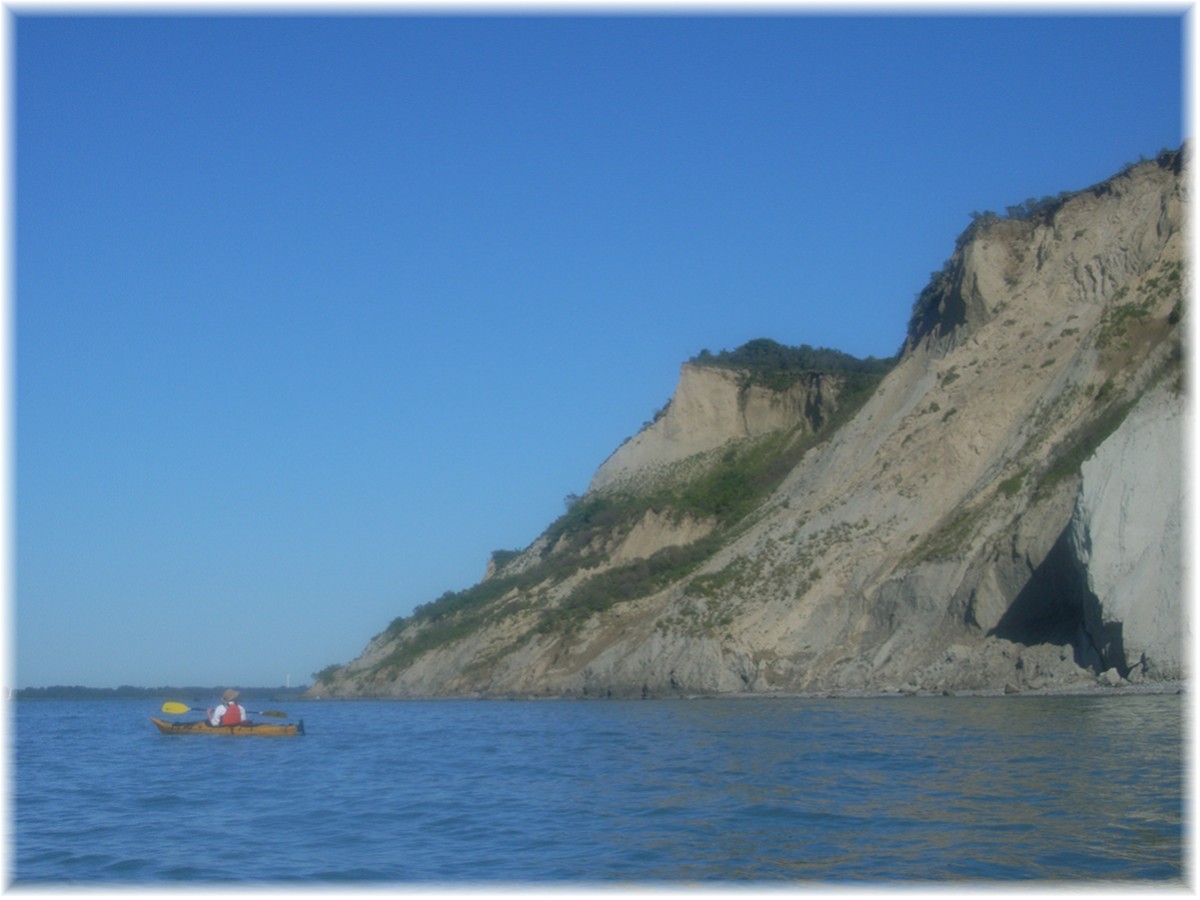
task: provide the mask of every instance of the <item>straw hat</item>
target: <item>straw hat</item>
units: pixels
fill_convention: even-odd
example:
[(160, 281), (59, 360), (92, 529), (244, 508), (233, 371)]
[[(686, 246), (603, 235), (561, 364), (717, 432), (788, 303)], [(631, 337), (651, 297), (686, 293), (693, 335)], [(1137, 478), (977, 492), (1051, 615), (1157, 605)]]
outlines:
[(222, 701), (227, 703), (234, 700), (239, 696), (239, 692), (234, 689), (226, 689), (222, 695)]

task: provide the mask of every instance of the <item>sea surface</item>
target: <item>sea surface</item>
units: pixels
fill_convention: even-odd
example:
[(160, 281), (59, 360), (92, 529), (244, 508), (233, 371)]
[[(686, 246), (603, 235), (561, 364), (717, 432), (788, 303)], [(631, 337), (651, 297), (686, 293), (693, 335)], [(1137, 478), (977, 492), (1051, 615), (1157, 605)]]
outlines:
[(17, 886), (252, 886), (265, 883), (312, 886), (399, 884), (420, 887), (758, 885), (1009, 885), (1032, 882), (1185, 885), (1185, 698), (1176, 694), (1090, 697), (918, 697), (597, 702), (577, 701), (293, 702), (285, 709), (306, 724), (305, 736), (273, 739), (159, 735), (149, 720), (160, 704), (146, 701), (11, 702), (10, 877)]

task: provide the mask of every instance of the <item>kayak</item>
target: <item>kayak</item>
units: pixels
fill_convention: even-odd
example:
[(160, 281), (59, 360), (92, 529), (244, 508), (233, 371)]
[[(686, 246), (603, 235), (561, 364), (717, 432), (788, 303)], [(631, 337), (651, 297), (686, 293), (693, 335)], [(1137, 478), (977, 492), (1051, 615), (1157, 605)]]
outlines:
[(168, 722), (151, 716), (151, 720), (162, 734), (202, 734), (244, 736), (285, 736), (305, 733), (303, 722), (282, 724), (264, 723), (250, 723), (231, 726), (212, 726), (207, 721), (179, 722)]

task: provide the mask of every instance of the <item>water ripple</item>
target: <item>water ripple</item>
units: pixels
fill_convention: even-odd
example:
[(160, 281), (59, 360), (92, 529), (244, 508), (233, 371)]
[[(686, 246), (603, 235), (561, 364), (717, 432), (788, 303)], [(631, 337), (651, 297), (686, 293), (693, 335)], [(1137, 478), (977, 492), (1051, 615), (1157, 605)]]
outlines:
[[(980, 698), (612, 703), (407, 703), (297, 704), (309, 725), (307, 737), (278, 741), (162, 737), (142, 723), (148, 711), (131, 702), (17, 704), (14, 828), (17, 884), (472, 883), (975, 882), (1090, 880), (1181, 882), (1183, 813), (1182, 702), (1174, 696), (1113, 698)], [(97, 729), (90, 725), (123, 718), (129, 729)]]

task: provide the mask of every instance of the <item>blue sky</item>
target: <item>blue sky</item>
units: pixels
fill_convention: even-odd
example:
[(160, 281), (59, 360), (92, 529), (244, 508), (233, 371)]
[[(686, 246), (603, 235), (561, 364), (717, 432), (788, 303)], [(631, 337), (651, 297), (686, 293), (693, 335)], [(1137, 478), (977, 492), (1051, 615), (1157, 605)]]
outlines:
[(914, 297), (948, 256), (971, 213), (1087, 186), (1184, 139), (1184, 21), (1180, 7), (1165, 15), (814, 15), (801, 8), (762, 15), (419, 16), (17, 15), (13, 23), (14, 285), (13, 297), (14, 675), (16, 685), (300, 684), (325, 665), (349, 661), (398, 614), (480, 579), (491, 550), (526, 547), (588, 483), (597, 466), (669, 398), (684, 360), (761, 337), (886, 357), (899, 348)]

